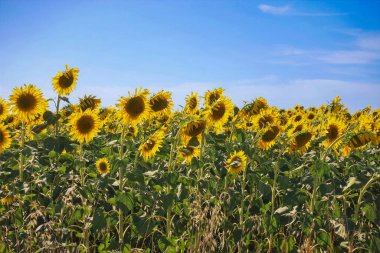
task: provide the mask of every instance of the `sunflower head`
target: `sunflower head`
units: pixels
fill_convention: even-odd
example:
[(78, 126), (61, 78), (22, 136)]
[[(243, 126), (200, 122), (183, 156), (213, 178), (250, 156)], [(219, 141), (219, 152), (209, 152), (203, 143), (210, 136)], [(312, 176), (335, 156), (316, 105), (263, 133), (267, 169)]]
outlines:
[(359, 149), (364, 147), (368, 144), (372, 142), (375, 138), (376, 137), (374, 133), (368, 132), (361, 132), (353, 135), (349, 140), (347, 144), (347, 146), (351, 149)]
[(190, 114), (198, 114), (199, 112), (199, 106), (200, 102), (199, 101), (199, 97), (198, 93), (196, 93), (192, 92), (191, 94), (186, 97), (186, 104), (184, 109), (185, 111), (186, 112)]
[(52, 79), (53, 83), (53, 89), (57, 92), (59, 96), (63, 96), (68, 95), (74, 90), (77, 82), (79, 69), (77, 68), (71, 68), (70, 69), (68, 65), (66, 65), (66, 70), (63, 72), (58, 72), (58, 74)]
[[(341, 120), (333, 116), (327, 122), (324, 127), (325, 132), (325, 136), (328, 138), (324, 141), (323, 140), (323, 145), (326, 147), (330, 146), (333, 142), (337, 140), (344, 132), (346, 128), (346, 124)], [(338, 143), (336, 143), (335, 142), (334, 147), (338, 147), (340, 145), (341, 141), (338, 141)]]
[(184, 146), (179, 149), (179, 153), (180, 157), (184, 159), (188, 165), (189, 164), (190, 164), (192, 160), (192, 158), (196, 158), (199, 157), (200, 153), (200, 148), (198, 147), (191, 146), (187, 145), (189, 146)]
[(222, 88), (217, 88), (215, 89), (210, 91), (209, 89), (205, 94), (205, 107), (209, 107), (210, 106), (215, 102), (222, 97), (223, 97), (224, 89)]
[(229, 172), (238, 173), (245, 170), (246, 165), (247, 161), (247, 158), (243, 150), (238, 152), (234, 151), (234, 153), (227, 159), (226, 164), (227, 164), (226, 167), (228, 171)]
[(6, 196), (2, 198), (0, 198), (0, 203), (5, 206), (11, 205), (15, 200), (15, 198), (9, 195), (7, 196)]
[(110, 172), (110, 166), (109, 162), (107, 158), (101, 158), (96, 161), (96, 166), (99, 173), (102, 174), (102, 175)]
[(7, 117), (9, 109), (8, 103), (4, 100), (1, 97), (0, 99), (0, 121), (1, 121)]
[(98, 133), (100, 130), (100, 121), (98, 115), (94, 112), (90, 110), (85, 110), (87, 111), (73, 113), (69, 118), (69, 124), (71, 127), (70, 136), (71, 134), (72, 138), (80, 142), (81, 143), (87, 143), (91, 141)]
[(82, 98), (79, 98), (79, 107), (81, 111), (84, 111), (88, 109), (93, 110), (95, 110), (99, 108), (101, 103), (101, 99), (97, 98), (96, 96), (90, 95), (86, 95)]
[(133, 95), (129, 93), (129, 97), (123, 97), (123, 96), (119, 99), (119, 103), (115, 106), (119, 107), (118, 114), (120, 118), (124, 124), (137, 124), (148, 118), (151, 111), (149, 103), (147, 97), (149, 94), (149, 90), (143, 90), (140, 88), (135, 90), (135, 92)]
[(277, 122), (279, 118), (279, 114), (277, 110), (274, 108), (266, 108), (268, 109), (261, 110), (261, 111), (255, 118), (255, 127), (257, 130), (261, 130)]
[(154, 116), (159, 115), (166, 114), (170, 114), (173, 106), (172, 98), (171, 97), (172, 93), (168, 91), (161, 91), (149, 98), (149, 104)]
[(34, 85), (29, 84), (22, 87), (17, 87), (12, 91), (12, 95), (10, 97), (11, 105), (11, 109), (13, 113), (19, 121), (28, 123), (34, 120), (38, 115), (42, 115), (47, 109), (48, 102), (43, 98), (42, 91)]
[(258, 142), (258, 146), (260, 149), (267, 150), (272, 147), (275, 143), (276, 139), (279, 135), (281, 133), (281, 129), (280, 126), (275, 124), (266, 128), (263, 132), (263, 133)]
[(157, 153), (162, 146), (162, 144), (164, 140), (165, 134), (163, 133), (165, 132), (160, 129), (156, 131), (150, 138), (140, 145), (139, 150), (141, 155), (145, 161), (149, 160), (152, 157)]
[(302, 154), (306, 152), (310, 145), (310, 142), (313, 136), (313, 135), (312, 131), (308, 130), (304, 130), (306, 131), (300, 131), (296, 133), (293, 137), (289, 148), (289, 152), (291, 153), (295, 153), (297, 152)]
[(11, 144), (10, 133), (4, 125), (0, 123), (0, 154), (6, 149), (10, 147)]
[(211, 128), (212, 128), (218, 133), (223, 129), (223, 125), (228, 122), (229, 118), (233, 116), (234, 111), (232, 101), (228, 98), (222, 98), (214, 102), (211, 106), (207, 108), (207, 110), (206, 114), (207, 120)]

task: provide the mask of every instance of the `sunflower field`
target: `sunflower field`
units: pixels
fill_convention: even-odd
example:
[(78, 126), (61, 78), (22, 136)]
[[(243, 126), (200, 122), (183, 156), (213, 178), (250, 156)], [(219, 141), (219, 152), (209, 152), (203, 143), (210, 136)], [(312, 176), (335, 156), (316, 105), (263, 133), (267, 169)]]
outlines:
[(366, 108), (351, 114), (338, 97), (327, 104), (309, 108), (298, 105), (291, 109), (282, 109), (269, 105), (265, 98), (259, 97), (239, 108), (224, 93), (222, 88), (207, 91), (202, 97), (196, 91), (188, 95), (184, 107), (174, 111), (171, 91), (161, 91), (153, 95), (149, 90), (139, 88), (120, 98), (114, 107), (101, 107), (101, 98), (88, 94), (74, 103), (69, 96), (77, 84), (79, 68), (67, 68), (52, 78), (52, 88), (58, 93), (56, 98), (46, 99), (37, 86), (30, 84), (14, 88), (8, 99), (0, 98), (0, 253), (5, 252), (380, 252), (380, 109)]

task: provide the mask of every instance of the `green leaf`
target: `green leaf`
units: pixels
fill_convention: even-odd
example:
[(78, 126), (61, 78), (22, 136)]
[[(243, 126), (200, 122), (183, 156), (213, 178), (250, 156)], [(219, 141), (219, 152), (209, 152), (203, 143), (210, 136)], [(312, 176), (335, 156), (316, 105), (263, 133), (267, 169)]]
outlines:
[(130, 210), (133, 210), (134, 206), (134, 198), (131, 192), (128, 192), (126, 193), (118, 191), (115, 196), (116, 206), (121, 209), (126, 213)]
[(377, 217), (375, 209), (372, 205), (368, 204), (365, 204), (362, 208), (362, 212), (363, 212), (365, 217), (370, 221), (373, 222), (375, 221)]
[(95, 210), (92, 222), (92, 225), (91, 230), (94, 232), (102, 230), (107, 224), (105, 214), (103, 208), (100, 208)]

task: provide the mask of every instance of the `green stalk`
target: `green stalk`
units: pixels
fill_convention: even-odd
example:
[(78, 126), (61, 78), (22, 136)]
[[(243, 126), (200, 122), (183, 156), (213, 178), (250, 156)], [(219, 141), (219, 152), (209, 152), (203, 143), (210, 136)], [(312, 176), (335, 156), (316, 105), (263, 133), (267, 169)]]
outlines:
[[(274, 176), (272, 188), (271, 208), (271, 214), (270, 223), (271, 223), (274, 216), (275, 208), (275, 200), (276, 194), (277, 180), (279, 173), (279, 171), (277, 163), (275, 164), (274, 165)], [(273, 244), (273, 233), (270, 233), (269, 247), (268, 252), (272, 252)], [(271, 227), (271, 224), (270, 225)]]
[(243, 225), (244, 207), (245, 188), (246, 184), (246, 174), (247, 170), (245, 167), (243, 174), (241, 184), (241, 206), (239, 212), (240, 210), (240, 226), (242, 226)]
[(19, 168), (20, 179), (22, 183), (24, 180), (24, 171), (25, 157), (23, 153), (24, 152), (25, 140), (25, 124), (26, 123), (22, 122), (21, 129), (21, 143), (20, 147), (21, 151), (20, 157)]
[[(119, 240), (120, 250), (122, 250), (122, 248), (124, 245), (124, 222), (123, 211), (120, 207), (118, 211), (119, 225), (119, 230), (118, 228), (119, 236)], [(120, 138), (120, 145), (119, 156), (121, 161), (123, 160), (124, 154), (124, 125), (122, 131)], [(119, 190), (122, 191), (123, 191), (123, 187), (124, 171), (123, 165), (120, 165), (119, 168)]]
[(59, 113), (60, 99), (61, 101), (59, 94), (58, 97), (56, 107), (56, 111), (57, 121), (55, 123), (55, 135), (56, 137), (59, 133), (59, 126), (58, 117)]
[(359, 215), (360, 206), (363, 198), (364, 194), (371, 185), (378, 180), (380, 180), (380, 175), (378, 174), (376, 174), (371, 177), (371, 178), (366, 184), (360, 191), (356, 206), (355, 207), (355, 212), (354, 216), (356, 221), (358, 221)]

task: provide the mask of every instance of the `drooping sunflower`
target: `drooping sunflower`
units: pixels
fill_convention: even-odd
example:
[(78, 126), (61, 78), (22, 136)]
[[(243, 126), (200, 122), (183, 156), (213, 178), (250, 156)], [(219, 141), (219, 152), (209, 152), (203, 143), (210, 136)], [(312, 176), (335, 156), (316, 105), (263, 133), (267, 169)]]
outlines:
[(172, 93), (168, 91), (163, 91), (163, 90), (153, 95), (149, 100), (149, 104), (154, 116), (164, 115), (166, 114), (170, 114), (173, 106), (173, 102), (171, 97)]
[(249, 103), (243, 106), (239, 113), (242, 117), (248, 117), (252, 116), (257, 115), (259, 114), (261, 110), (267, 109), (269, 106), (266, 99), (262, 97), (260, 97), (256, 99), (251, 103)]
[(88, 109), (92, 110), (96, 110), (99, 109), (101, 103), (101, 99), (96, 97), (97, 96), (91, 95), (86, 95), (82, 98), (79, 98), (79, 109), (82, 111), (84, 111)]
[(224, 97), (224, 98), (216, 100), (211, 106), (206, 109), (206, 113), (207, 123), (209, 124), (210, 128), (214, 129), (216, 133), (220, 133), (223, 129), (223, 126), (228, 122), (229, 118), (233, 116), (234, 112), (233, 104), (232, 103), (231, 99)]
[(201, 135), (205, 130), (207, 125), (206, 120), (205, 120), (201, 118), (197, 118), (193, 120), (192, 120), (183, 126), (181, 130), (181, 137), (183, 142), (186, 143), (192, 138)]
[(187, 164), (190, 164), (192, 160), (192, 158), (198, 158), (200, 154), (200, 149), (199, 147), (189, 146), (184, 146), (179, 149), (179, 156), (185, 160)]
[(279, 135), (281, 133), (281, 129), (280, 125), (275, 125), (277, 124), (270, 126), (265, 129), (264, 129), (263, 133), (260, 138), (257, 144), (259, 148), (263, 150), (267, 150), (271, 148), (275, 143), (276, 139)]
[[(346, 126), (345, 122), (339, 119), (334, 116), (331, 116), (323, 128), (324, 130), (324, 134), (327, 138), (326, 140), (321, 143), (326, 147), (328, 147), (342, 135), (346, 129), (347, 126)], [(333, 149), (339, 147), (341, 140), (337, 142), (334, 145)]]
[(376, 136), (375, 135), (374, 133), (370, 132), (359, 132), (361, 133), (357, 133), (350, 138), (347, 144), (347, 146), (351, 149), (359, 149), (364, 147), (368, 144), (372, 142)]
[(34, 120), (38, 115), (42, 115), (46, 111), (48, 106), (47, 102), (43, 97), (42, 91), (34, 85), (30, 84), (22, 87), (17, 87), (12, 91), (12, 95), (10, 95), (11, 110), (15, 116), (19, 121), (28, 123)]
[(313, 132), (310, 130), (303, 130), (305, 131), (300, 131), (298, 132), (292, 137), (288, 151), (290, 152), (288, 153), (298, 153), (302, 154), (306, 152), (308, 149), (313, 136)]
[(11, 143), (10, 133), (4, 125), (0, 123), (0, 153), (1, 153), (6, 149), (10, 147)]
[(0, 121), (4, 120), (7, 116), (9, 111), (9, 107), (7, 102), (1, 98), (0, 99)]
[(74, 90), (77, 82), (79, 69), (77, 68), (70, 68), (66, 63), (66, 70), (63, 72), (58, 72), (58, 74), (52, 79), (53, 83), (53, 89), (57, 92), (59, 96), (63, 96), (68, 95)]
[(186, 104), (184, 109), (185, 111), (186, 112), (193, 115), (199, 113), (199, 103), (200, 105), (199, 97), (198, 93), (196, 93), (192, 92), (191, 94), (186, 97)]
[(77, 112), (70, 115), (69, 120), (69, 125), (71, 126), (70, 133), (73, 139), (78, 141), (81, 143), (87, 143), (91, 141), (98, 133), (100, 130), (100, 126), (101, 124), (98, 115), (94, 112), (90, 110), (87, 110), (83, 112)]
[(205, 94), (205, 99), (204, 104), (205, 102), (205, 107), (209, 107), (210, 106), (219, 99), (223, 97), (224, 89), (222, 88), (217, 88), (215, 89), (210, 91), (209, 89)]
[(99, 173), (102, 174), (102, 175), (110, 172), (110, 166), (109, 162), (107, 158), (101, 158), (96, 161), (96, 166)]
[(149, 114), (151, 111), (148, 99), (147, 98), (150, 92), (147, 90), (142, 90), (142, 88), (138, 88), (140, 89), (136, 89), (134, 94), (129, 93), (127, 98), (123, 96), (119, 99), (119, 103), (115, 105), (119, 108), (118, 115), (123, 123), (127, 125), (132, 124), (136, 125), (149, 117)]
[(227, 164), (226, 167), (228, 171), (229, 172), (238, 173), (245, 170), (247, 161), (247, 158), (243, 150), (238, 152), (234, 151), (234, 153), (227, 159), (226, 164)]
[(140, 145), (139, 149), (140, 153), (144, 160), (145, 161), (149, 160), (152, 157), (157, 153), (162, 146), (165, 136), (164, 131), (163, 131), (160, 129), (156, 131), (150, 138)]

